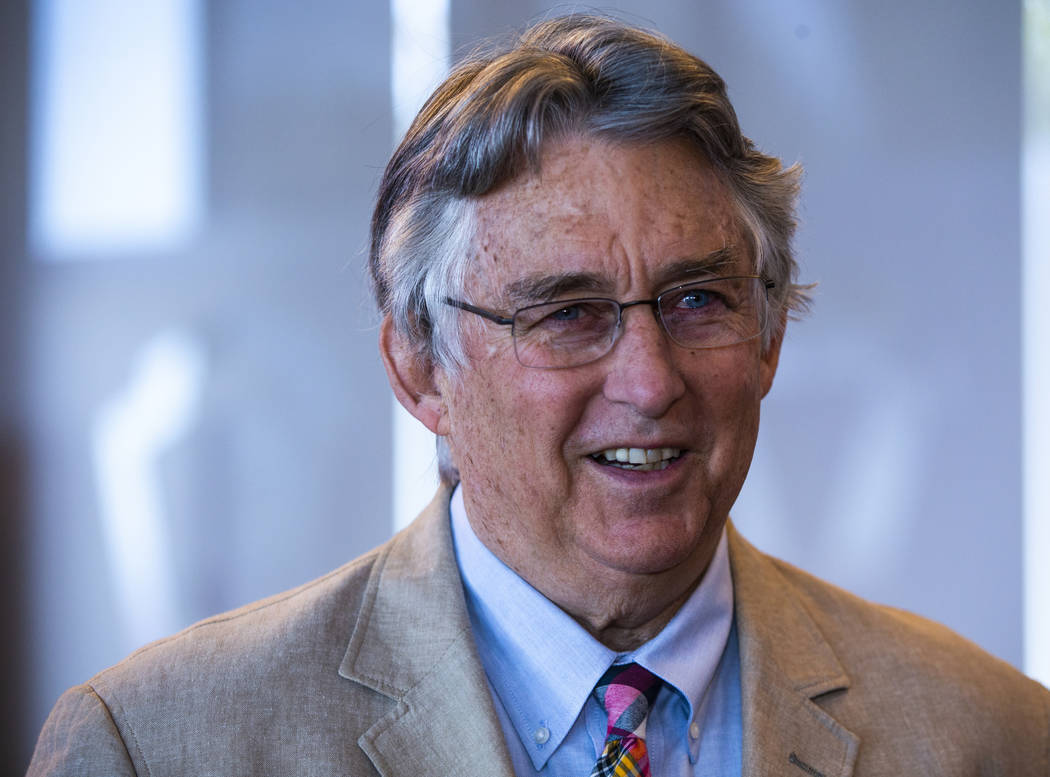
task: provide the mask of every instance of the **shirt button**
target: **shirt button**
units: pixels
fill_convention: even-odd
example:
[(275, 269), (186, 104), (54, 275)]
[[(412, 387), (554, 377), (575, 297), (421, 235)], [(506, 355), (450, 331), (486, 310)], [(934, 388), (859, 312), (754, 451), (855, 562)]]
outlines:
[(541, 726), (536, 729), (533, 736), (536, 743), (543, 746), (550, 738), (550, 732), (548, 728), (544, 726)]
[(700, 734), (700, 725), (695, 721), (690, 724), (689, 731), (690, 737), (695, 740), (699, 738)]

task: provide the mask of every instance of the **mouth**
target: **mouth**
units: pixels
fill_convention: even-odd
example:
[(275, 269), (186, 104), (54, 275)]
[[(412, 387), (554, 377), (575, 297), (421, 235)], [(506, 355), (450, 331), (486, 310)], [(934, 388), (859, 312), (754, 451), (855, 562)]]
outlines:
[(665, 447), (661, 448), (634, 448), (622, 447), (620, 448), (611, 448), (592, 454), (591, 458), (601, 465), (636, 471), (656, 471), (665, 469), (682, 455), (682, 449)]

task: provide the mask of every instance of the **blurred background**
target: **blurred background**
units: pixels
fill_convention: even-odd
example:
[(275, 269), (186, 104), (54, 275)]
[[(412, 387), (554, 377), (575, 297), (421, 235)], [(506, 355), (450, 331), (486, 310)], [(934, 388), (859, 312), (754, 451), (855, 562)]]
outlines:
[[(22, 774), (40, 726), (58, 695), (144, 643), (208, 615), (307, 581), (382, 542), (430, 497), (432, 444), (395, 413), (376, 350), (376, 323), (363, 265), (372, 197), (396, 136), (446, 67), (481, 37), (508, 33), (541, 16), (582, 6), (483, 0), (308, 0), (7, 0), (0, 7), (0, 606), (7, 633), (0, 643), (0, 744), (11, 774)], [(1050, 392), (1047, 227), (1050, 222), (1050, 6), (1047, 1), (625, 0), (598, 8), (662, 30), (726, 77), (745, 132), (762, 148), (806, 167), (798, 248), (805, 281), (819, 282), (813, 315), (790, 326), (776, 385), (765, 405), (758, 454), (733, 518), (756, 545), (867, 597), (939, 619), (1045, 683), (1050, 679)]]

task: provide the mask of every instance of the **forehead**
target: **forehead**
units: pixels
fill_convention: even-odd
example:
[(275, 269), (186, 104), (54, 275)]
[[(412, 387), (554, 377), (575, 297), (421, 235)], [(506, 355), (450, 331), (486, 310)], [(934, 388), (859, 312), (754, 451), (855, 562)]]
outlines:
[(546, 294), (559, 284), (547, 282), (558, 277), (579, 289), (558, 287), (556, 292), (581, 291), (651, 294), (655, 288), (702, 273), (750, 272), (729, 192), (709, 163), (688, 141), (672, 140), (649, 144), (614, 144), (584, 137), (570, 137), (545, 147), (538, 172), (523, 176), (478, 200), (472, 270), (468, 281), (478, 292), (512, 302)]

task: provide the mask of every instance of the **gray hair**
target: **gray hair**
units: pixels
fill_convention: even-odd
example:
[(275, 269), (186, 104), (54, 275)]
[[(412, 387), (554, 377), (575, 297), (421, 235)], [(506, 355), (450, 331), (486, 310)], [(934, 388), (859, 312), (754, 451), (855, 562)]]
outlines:
[[(776, 284), (770, 293), (771, 318), (778, 330), (766, 333), (766, 343), (781, 332), (787, 314), (799, 314), (808, 307), (807, 287), (798, 285), (792, 242), (801, 169), (797, 164), (785, 169), (779, 159), (761, 153), (742, 133), (722, 79), (708, 65), (661, 36), (603, 16), (569, 15), (536, 24), (505, 50), (476, 54), (459, 63), (421, 109), (384, 171), (372, 220), (370, 270), (378, 307), (427, 362), (454, 370), (463, 363), (457, 313), (443, 301), (460, 295), (470, 253), (475, 201), (496, 187), (538, 167), (544, 144), (573, 133), (619, 143), (648, 143), (675, 138), (687, 138), (710, 161), (733, 197), (758, 273)], [(447, 453), (438, 445), (443, 480), (456, 480)]]

